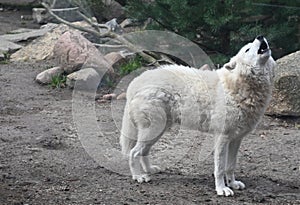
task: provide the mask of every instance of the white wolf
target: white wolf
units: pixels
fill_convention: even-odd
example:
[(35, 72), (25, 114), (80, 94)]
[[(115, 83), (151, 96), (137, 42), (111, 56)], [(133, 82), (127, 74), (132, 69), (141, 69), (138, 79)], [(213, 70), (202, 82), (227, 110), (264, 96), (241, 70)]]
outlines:
[[(214, 157), (215, 169), (214, 173), (215, 179), (215, 188), (218, 195), (229, 196), (234, 194), (231, 188), (236, 189), (245, 189), (245, 184), (235, 179), (234, 172), (237, 158), (237, 154), (242, 138), (254, 129), (263, 115), (270, 100), (273, 80), (273, 71), (275, 64), (267, 40), (262, 36), (258, 36), (253, 42), (246, 45), (233, 58), (220, 69), (215, 71), (202, 70), (176, 65), (163, 66), (157, 69), (145, 72), (131, 82), (127, 91), (127, 101), (124, 113), (120, 141), (123, 154), (129, 154), (129, 164), (133, 179), (139, 182), (146, 182), (150, 180), (149, 174), (159, 171), (160, 168), (151, 164), (148, 157), (151, 146), (157, 141), (172, 122), (180, 122), (191, 129), (198, 129), (202, 131), (212, 131), (215, 136)], [(223, 178), (226, 177), (226, 185)], [(224, 119), (223, 125), (221, 119)]]

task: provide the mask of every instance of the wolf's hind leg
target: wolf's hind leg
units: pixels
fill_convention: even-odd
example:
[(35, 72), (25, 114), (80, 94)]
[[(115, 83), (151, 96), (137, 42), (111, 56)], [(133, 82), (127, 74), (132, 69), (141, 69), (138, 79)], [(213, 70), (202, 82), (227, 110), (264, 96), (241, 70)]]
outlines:
[[(141, 129), (143, 130), (139, 130), (139, 136), (138, 138), (139, 140), (136, 145), (131, 151), (130, 156), (130, 164), (131, 170), (133, 177), (133, 179), (138, 181), (139, 182), (146, 182), (150, 181), (150, 177), (149, 174), (152, 174), (160, 171), (160, 167), (152, 165), (151, 164), (149, 160), (149, 153), (151, 148), (154, 143), (158, 140), (162, 133), (162, 131), (158, 133), (156, 128), (156, 132), (151, 129)], [(152, 135), (157, 136), (153, 138)]]
[[(149, 160), (149, 156), (150, 150), (153, 144), (157, 142), (157, 141), (163, 133), (166, 127), (166, 115), (163, 109), (160, 110), (160, 112), (148, 113), (147, 119), (151, 119), (149, 126), (144, 126), (141, 124), (138, 125), (138, 140), (136, 146), (131, 150), (130, 159), (130, 165), (132, 169), (133, 178), (139, 182), (148, 182), (150, 179), (149, 175), (160, 171), (160, 168), (151, 164)], [(159, 110), (159, 108), (156, 108), (156, 111)], [(139, 123), (143, 122), (140, 119)]]
[(151, 125), (151, 129), (148, 129), (150, 128), (140, 130), (139, 134), (140, 136), (139, 137), (140, 141), (142, 138), (144, 145), (142, 153), (143, 154), (140, 159), (140, 162), (143, 169), (145, 173), (149, 174), (153, 174), (158, 172), (161, 170), (160, 167), (153, 165), (150, 162), (149, 156), (150, 150), (153, 144), (155, 144), (162, 134), (165, 128), (165, 125), (154, 122)]
[(142, 157), (141, 158), (141, 164), (143, 168), (143, 169), (146, 173), (151, 174), (157, 173), (161, 171), (161, 168), (159, 166), (153, 165), (151, 164), (149, 160), (149, 156), (144, 156)]
[[(158, 98), (152, 101), (146, 100), (148, 101), (138, 100), (132, 102), (132, 106), (137, 109), (133, 109), (131, 113), (132, 115), (138, 131), (137, 138), (137, 142), (135, 146), (130, 153), (130, 165), (133, 178), (139, 182), (148, 182), (150, 179), (149, 174), (154, 173), (160, 170), (160, 168), (156, 166), (151, 165), (148, 158), (150, 150), (153, 144), (156, 143), (165, 130), (167, 126), (167, 111), (165, 102)], [(136, 101), (139, 103), (135, 104)]]
[(148, 146), (144, 143), (142, 142), (137, 142), (137, 143), (134, 148), (130, 151), (129, 159), (129, 163), (132, 176), (133, 180), (137, 180), (139, 183), (146, 182), (150, 181), (150, 177), (146, 174), (141, 166), (141, 165), (140, 161), (143, 156), (144, 149)]

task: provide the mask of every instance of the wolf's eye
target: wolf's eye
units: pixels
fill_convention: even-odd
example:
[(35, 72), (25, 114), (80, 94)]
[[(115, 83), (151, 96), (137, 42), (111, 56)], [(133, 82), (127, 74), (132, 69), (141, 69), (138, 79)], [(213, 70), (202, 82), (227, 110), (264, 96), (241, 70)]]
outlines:
[(249, 48), (247, 49), (246, 49), (245, 53), (249, 51), (250, 48)]

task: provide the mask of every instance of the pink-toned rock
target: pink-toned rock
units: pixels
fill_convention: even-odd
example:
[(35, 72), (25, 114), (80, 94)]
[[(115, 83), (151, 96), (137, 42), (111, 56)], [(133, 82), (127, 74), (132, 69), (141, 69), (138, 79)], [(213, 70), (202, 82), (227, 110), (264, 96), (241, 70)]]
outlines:
[(36, 81), (42, 84), (47, 84), (51, 82), (53, 77), (59, 75), (63, 73), (65, 71), (60, 67), (54, 67), (49, 69), (48, 69), (40, 73), (36, 76)]
[(87, 59), (91, 56), (96, 56), (99, 58), (103, 58), (102, 55), (93, 44), (89, 41), (83, 36), (81, 34), (79, 31), (67, 31), (59, 38), (54, 47), (54, 57), (56, 57), (66, 73), (71, 73), (73, 72), (81, 69), (83, 64), (86, 63)]
[(104, 99), (100, 99), (95, 102), (102, 103), (106, 103), (110, 101)]
[(102, 98), (105, 100), (111, 100), (116, 98), (116, 94), (113, 93), (104, 95), (103, 96)]
[(127, 99), (126, 98), (126, 92), (122, 92), (124, 93), (119, 94), (116, 99), (119, 100)]

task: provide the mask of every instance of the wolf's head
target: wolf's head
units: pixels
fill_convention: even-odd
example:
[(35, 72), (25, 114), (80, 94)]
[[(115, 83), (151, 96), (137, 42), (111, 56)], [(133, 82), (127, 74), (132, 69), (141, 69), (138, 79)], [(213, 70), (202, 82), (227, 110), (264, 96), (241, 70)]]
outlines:
[(271, 51), (267, 41), (265, 37), (261, 36), (257, 36), (252, 43), (249, 43), (242, 48), (240, 50), (237, 55), (232, 58), (229, 62), (223, 66), (229, 70), (233, 70), (236, 69), (236, 71), (241, 73), (242, 74), (249, 74), (264, 73), (267, 71), (272, 71), (275, 65), (275, 62), (271, 56)]

